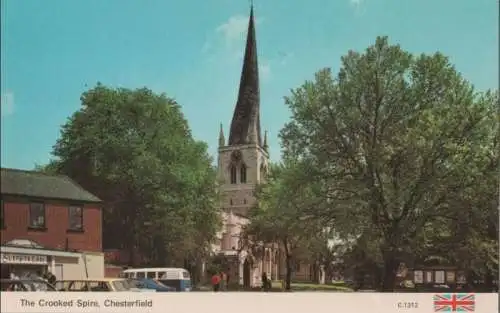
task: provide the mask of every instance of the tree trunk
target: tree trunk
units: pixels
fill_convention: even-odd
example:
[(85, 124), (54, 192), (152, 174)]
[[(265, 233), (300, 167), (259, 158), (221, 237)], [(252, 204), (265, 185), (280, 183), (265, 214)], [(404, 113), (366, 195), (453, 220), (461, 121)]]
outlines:
[(373, 267), (374, 278), (373, 279), (374, 285), (376, 290), (381, 290), (382, 284), (382, 269), (378, 266), (375, 264)]
[(285, 253), (286, 273), (285, 286), (285, 290), (290, 292), (291, 288), (291, 281), (293, 268), (292, 267), (292, 256), (289, 249), (288, 242), (287, 238), (284, 238), (283, 242)]
[(394, 291), (397, 272), (399, 265), (399, 263), (392, 252), (393, 251), (388, 251), (383, 254), (384, 256), (383, 261), (384, 259), (384, 266), (382, 280), (382, 292), (392, 292)]
[(354, 276), (355, 288), (354, 288), (356, 291), (362, 289), (364, 289), (365, 278), (366, 274), (365, 271), (364, 264), (360, 264), (362, 265), (356, 265), (356, 267), (354, 269)]
[(320, 261), (318, 261), (313, 264), (313, 282), (316, 284), (320, 284), (320, 280), (321, 272), (320, 274), (321, 266), (319, 262)]
[(285, 290), (289, 291), (291, 290), (291, 286), (292, 270), (292, 257), (287, 252), (286, 257), (286, 275), (285, 286)]

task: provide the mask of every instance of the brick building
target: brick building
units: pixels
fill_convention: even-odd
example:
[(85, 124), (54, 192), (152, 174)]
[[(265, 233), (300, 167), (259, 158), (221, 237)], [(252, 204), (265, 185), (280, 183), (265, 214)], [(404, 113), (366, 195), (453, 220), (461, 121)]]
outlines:
[(1, 198), (0, 225), (2, 277), (14, 273), (19, 276), (28, 273), (49, 271), (55, 274), (58, 279), (69, 279), (86, 277), (99, 277), (104, 275), (104, 259), (102, 249), (102, 224), (101, 201), (66, 176), (48, 175), (40, 172), (1, 168)]

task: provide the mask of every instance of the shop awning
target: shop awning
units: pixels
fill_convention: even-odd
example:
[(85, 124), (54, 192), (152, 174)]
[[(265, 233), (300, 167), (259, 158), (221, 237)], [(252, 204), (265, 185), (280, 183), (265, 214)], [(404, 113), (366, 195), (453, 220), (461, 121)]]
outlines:
[(30, 248), (19, 247), (7, 246), (0, 246), (0, 252), (3, 253), (22, 254), (39, 255), (48, 256), (71, 257), (80, 257), (82, 253), (69, 252), (65, 251), (53, 250), (42, 249)]

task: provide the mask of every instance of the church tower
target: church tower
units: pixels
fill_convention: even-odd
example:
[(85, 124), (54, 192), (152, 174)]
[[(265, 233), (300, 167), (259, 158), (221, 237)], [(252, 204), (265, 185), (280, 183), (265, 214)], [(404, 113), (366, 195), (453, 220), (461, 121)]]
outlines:
[(244, 57), (238, 96), (231, 123), (227, 143), (221, 126), (219, 136), (218, 161), (218, 171), (220, 183), (221, 201), (221, 207), (224, 213), (224, 224), (220, 248), (220, 252), (226, 255), (235, 255), (239, 248), (239, 237), (241, 226), (248, 222), (246, 217), (249, 210), (255, 203), (254, 193), (256, 185), (264, 181), (268, 168), (269, 157), (267, 143), (267, 133), (262, 138), (260, 120), (260, 97), (257, 48), (253, 5), (250, 12)]

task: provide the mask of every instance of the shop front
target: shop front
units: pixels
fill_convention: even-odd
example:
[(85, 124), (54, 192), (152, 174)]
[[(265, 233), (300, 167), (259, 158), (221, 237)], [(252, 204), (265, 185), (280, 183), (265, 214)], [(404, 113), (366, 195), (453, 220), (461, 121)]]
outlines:
[(15, 240), (0, 246), (0, 252), (1, 270), (2, 278), (9, 278), (13, 275), (20, 277), (27, 277), (35, 275), (39, 276), (45, 273), (50, 272), (55, 275), (57, 279), (79, 279), (87, 276), (98, 277), (102, 276), (104, 271), (100, 263), (104, 264), (103, 257), (94, 259), (102, 254), (95, 256), (90, 255), (88, 256), (82, 253), (47, 249), (33, 242), (25, 240)]
[(45, 255), (26, 254), (16, 253), (7, 253), (1, 252), (0, 256), (1, 264), (1, 268), (2, 278), (10, 278), (11, 274), (20, 277), (24, 277), (35, 274), (40, 275), (48, 271), (49, 261), (49, 257)]

